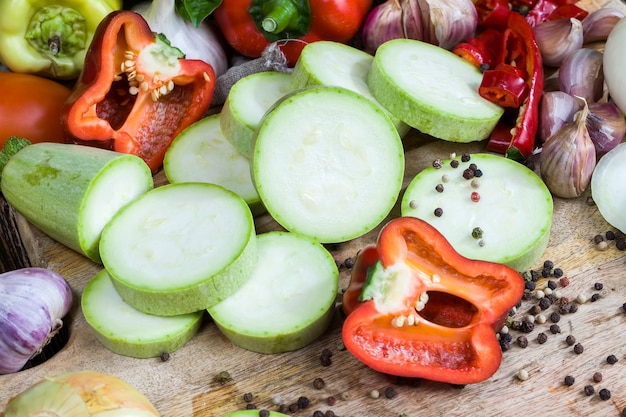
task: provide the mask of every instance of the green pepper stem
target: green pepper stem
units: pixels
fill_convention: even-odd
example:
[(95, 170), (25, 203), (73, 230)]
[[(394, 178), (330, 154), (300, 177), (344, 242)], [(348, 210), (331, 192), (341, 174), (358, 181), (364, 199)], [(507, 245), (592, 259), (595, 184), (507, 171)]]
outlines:
[(72, 57), (81, 51), (87, 48), (87, 34), (85, 22), (85, 18), (79, 13), (72, 9), (57, 5), (43, 6), (35, 12), (30, 21), (25, 36), (31, 46), (49, 59), (54, 61), (56, 57)]
[(263, 29), (267, 32), (272, 33), (278, 33), (282, 31), (298, 19), (298, 9), (293, 3), (293, 1), (286, 1), (274, 2), (276, 3), (263, 19), (261, 24)]

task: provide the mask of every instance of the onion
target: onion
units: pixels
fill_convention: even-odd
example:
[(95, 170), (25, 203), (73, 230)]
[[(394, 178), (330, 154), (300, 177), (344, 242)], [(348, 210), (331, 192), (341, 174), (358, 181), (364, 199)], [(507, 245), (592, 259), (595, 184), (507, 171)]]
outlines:
[(205, 20), (197, 27), (182, 18), (175, 9), (175, 0), (153, 0), (149, 2), (143, 2), (133, 7), (134, 11), (141, 14), (148, 23), (152, 31), (164, 34), (173, 46), (181, 50), (187, 59), (201, 59), (212, 66), (216, 76), (222, 75), (228, 68), (228, 63), (225, 51), (215, 30)]
[(474, 34), (477, 26), (478, 18), (476, 8), (471, 0), (388, 0), (372, 9), (366, 19), (361, 33), (365, 51), (373, 54), (380, 45), (389, 40), (401, 38), (414, 39), (436, 45), (449, 50)]
[(25, 268), (0, 274), (0, 374), (6, 374), (20, 371), (28, 361), (42, 350), (63, 325), (62, 319), (70, 310), (73, 299), (71, 289), (63, 277), (52, 271), (41, 268)]
[(624, 77), (624, 70), (626, 67), (626, 55), (624, 52), (624, 45), (626, 45), (626, 19), (621, 19), (614, 27), (610, 33), (605, 44), (603, 58), (603, 69), (605, 80), (608, 90), (608, 94), (622, 112), (626, 114), (626, 77)]
[(623, 188), (623, 179), (626, 178), (626, 143), (621, 143), (602, 157), (598, 162), (592, 176), (591, 185), (592, 197), (599, 211), (608, 223), (622, 232), (626, 234), (626, 195)]
[(133, 417), (160, 417), (159, 413), (145, 396), (134, 387), (118, 377), (101, 373), (89, 371), (79, 371), (48, 377), (30, 387), (10, 400), (4, 412), (4, 417), (47, 416), (80, 417), (101, 416), (112, 417), (116, 416)]

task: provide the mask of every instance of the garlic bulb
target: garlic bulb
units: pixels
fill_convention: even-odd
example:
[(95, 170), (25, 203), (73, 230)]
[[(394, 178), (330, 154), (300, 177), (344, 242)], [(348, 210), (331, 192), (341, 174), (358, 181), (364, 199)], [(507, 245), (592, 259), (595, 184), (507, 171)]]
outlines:
[(586, 126), (591, 139), (595, 146), (597, 159), (598, 159), (622, 142), (626, 134), (626, 120), (624, 115), (614, 103), (610, 102), (589, 103), (589, 113), (586, 120)]
[(573, 121), (566, 124), (548, 139), (543, 145), (540, 156), (540, 169), (541, 175), (546, 185), (553, 195), (564, 198), (572, 198), (580, 196), (585, 190), (589, 184), (596, 164), (596, 151), (585, 124), (589, 110), (586, 101), (582, 109), (576, 113)]
[(559, 67), (565, 58), (569, 56), (574, 51), (581, 48), (583, 44), (583, 29), (581, 21), (574, 18), (566, 19), (548, 20), (541, 23), (534, 27), (534, 31), (536, 42), (541, 54), (544, 65), (555, 67)]
[(32, 357), (37, 355), (63, 325), (62, 318), (67, 315), (71, 307), (73, 299), (71, 289), (63, 277), (52, 271), (41, 268), (25, 268), (0, 274), (0, 375), (20, 371)]
[(580, 109), (579, 101), (573, 96), (567, 93), (560, 91), (550, 91), (543, 94), (540, 104), (539, 111), (539, 119), (538, 138), (542, 143), (559, 130), (567, 123), (573, 121), (575, 115)]
[(471, 0), (389, 0), (372, 8), (365, 21), (362, 32), (363, 49), (372, 55), (380, 45), (386, 41), (401, 38), (414, 39), (433, 44), (449, 50), (474, 34), (477, 26), (478, 18), (476, 9)]
[(604, 7), (595, 10), (588, 15), (582, 22), (583, 30), (583, 40), (584, 44), (599, 41), (605, 41), (615, 25), (624, 17), (624, 13), (617, 9), (609, 7)]

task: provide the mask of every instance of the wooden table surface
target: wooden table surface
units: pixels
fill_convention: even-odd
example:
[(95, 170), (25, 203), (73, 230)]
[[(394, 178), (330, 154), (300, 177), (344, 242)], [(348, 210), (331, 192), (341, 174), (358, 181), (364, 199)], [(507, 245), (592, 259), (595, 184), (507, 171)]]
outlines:
[[(75, 304), (69, 319), (70, 338), (65, 347), (45, 363), (18, 373), (0, 376), (0, 411), (10, 398), (46, 376), (68, 371), (93, 370), (118, 376), (140, 389), (164, 416), (201, 416), (214, 417), (245, 408), (244, 394), (251, 393), (256, 407), (277, 410), (276, 400), (290, 405), (302, 396), (309, 398), (310, 407), (291, 414), (298, 416), (311, 416), (315, 410), (332, 410), (339, 416), (477, 416), (621, 416), (626, 404), (626, 313), (622, 307), (626, 300), (626, 254), (613, 245), (603, 252), (595, 248), (592, 237), (612, 229), (589, 200), (589, 190), (577, 199), (554, 199), (554, 215), (548, 249), (533, 268), (540, 269), (544, 260), (550, 260), (570, 278), (572, 284), (559, 290), (573, 301), (580, 295), (600, 294), (598, 301), (581, 303), (577, 312), (563, 315), (560, 322), (561, 334), (551, 334), (548, 322), (538, 325), (527, 335), (529, 347), (521, 348), (514, 343), (504, 354), (501, 366), (494, 376), (482, 383), (462, 387), (428, 381), (402, 380), (373, 371), (358, 361), (341, 346), (341, 315), (338, 310), (328, 331), (310, 345), (297, 351), (273, 355), (258, 354), (233, 346), (207, 317), (198, 334), (165, 362), (158, 358), (138, 359), (112, 354), (97, 341), (83, 318), (79, 303), (82, 288), (101, 267), (48, 238), (0, 201), (2, 268), (9, 269), (29, 264), (54, 269), (67, 279), (75, 292)], [(405, 139), (406, 157), (405, 185), (435, 158), (446, 158), (452, 152), (484, 152), (484, 142), (462, 145), (426, 139), (413, 130)], [(354, 256), (358, 250), (375, 240), (378, 228), (358, 239), (328, 248), (340, 263)], [(613, 7), (626, 8), (620, 0), (583, 1), (586, 8)], [(268, 215), (256, 218), (257, 233), (280, 228)], [(564, 340), (570, 334), (585, 347), (583, 354), (576, 354)], [(333, 353), (330, 366), (321, 366), (320, 355), (325, 348)], [(343, 265), (340, 269), (340, 288), (346, 288), (350, 271)], [(518, 313), (520, 319), (536, 301), (524, 301)], [(226, 383), (217, 382), (216, 375), (226, 370), (232, 378)], [(598, 390), (608, 388), (612, 394), (609, 400), (599, 399)], [(397, 396), (387, 399), (382, 394), (386, 387), (393, 387)], [(319, 377), (326, 381), (323, 389), (313, 388), (313, 380)], [(528, 371), (529, 379), (522, 381), (516, 376), (521, 369)], [(586, 396), (583, 387), (593, 384), (596, 394)], [(536, 337), (541, 332), (548, 334), (547, 342), (539, 344)], [(615, 355), (619, 361), (611, 366), (606, 362), (607, 355)], [(576, 377), (572, 387), (564, 384), (567, 374)], [(593, 382), (594, 372), (602, 372), (602, 382)], [(374, 389), (381, 393), (380, 399), (369, 396)], [(335, 397), (337, 403), (328, 406), (327, 397)], [(594, 289), (594, 283), (603, 283), (601, 292)], [(397, 205), (389, 217), (399, 216)], [(514, 341), (522, 332), (511, 331)]]

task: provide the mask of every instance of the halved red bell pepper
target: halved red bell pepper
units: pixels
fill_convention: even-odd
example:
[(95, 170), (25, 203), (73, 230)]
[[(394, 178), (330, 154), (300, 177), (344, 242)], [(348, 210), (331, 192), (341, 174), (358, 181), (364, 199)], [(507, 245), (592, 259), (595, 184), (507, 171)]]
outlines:
[(478, 19), (477, 24), (478, 28), (492, 28), (500, 31), (505, 29), (508, 15), (510, 12), (509, 0), (476, 0), (474, 3), (477, 13)]
[(372, 5), (372, 0), (263, 0), (224, 0), (213, 13), (216, 22), (228, 43), (240, 54), (250, 57), (259, 57), (270, 43), (276, 42), (285, 56), (289, 65), (294, 66), (304, 46), (309, 43), (321, 40), (327, 40), (345, 43), (349, 41), (356, 35)]
[(344, 308), (348, 315), (343, 325), (342, 336), (346, 348), (358, 359), (373, 369), (391, 375), (420, 378), (457, 384), (478, 383), (492, 376), (501, 365), (502, 351), (496, 336), (511, 308), (519, 302), (524, 292), (524, 280), (518, 272), (503, 264), (468, 259), (459, 254), (441, 233), (425, 221), (411, 217), (401, 217), (390, 221), (381, 230), (375, 247), (378, 257), (377, 262), (371, 248), (367, 248), (360, 253), (355, 265), (356, 281), (363, 279), (363, 267), (370, 265), (361, 292), (359, 304), (354, 302), (354, 294), (359, 292), (359, 284), (350, 286), (343, 299), (350, 305)]
[(183, 129), (201, 118), (209, 108), (215, 87), (215, 76), (213, 68), (203, 61), (184, 59), (183, 53), (172, 45), (161, 35), (155, 34), (141, 15), (132, 11), (125, 10), (114, 12), (105, 17), (97, 28), (92, 42), (87, 52), (83, 69), (63, 110), (62, 123), (71, 141), (82, 144), (107, 148), (141, 157), (154, 172), (161, 166), (166, 151), (172, 141)]

